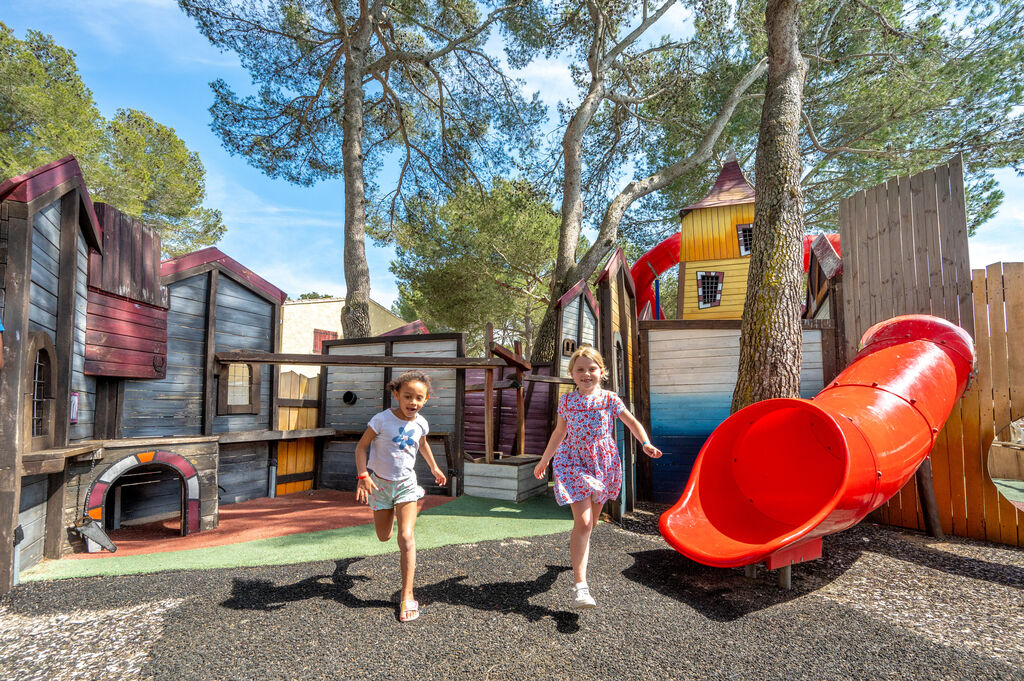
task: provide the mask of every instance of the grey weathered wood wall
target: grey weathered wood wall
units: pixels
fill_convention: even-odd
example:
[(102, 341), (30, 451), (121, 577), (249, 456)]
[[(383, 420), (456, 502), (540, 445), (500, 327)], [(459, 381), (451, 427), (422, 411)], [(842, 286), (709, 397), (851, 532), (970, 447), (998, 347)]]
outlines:
[(73, 441), (93, 438), (94, 432), (96, 393), (96, 378), (85, 375), (85, 348), (88, 293), (87, 287), (89, 254), (84, 235), (79, 234), (77, 245), (73, 346), (71, 390), (79, 394), (78, 418), (76, 423), (71, 425), (69, 431), (69, 440)]
[[(344, 431), (364, 431), (370, 418), (384, 408), (385, 369), (380, 367), (326, 367), (326, 381), (324, 426)], [(328, 355), (360, 355), (381, 356), (385, 354), (385, 342), (348, 345), (329, 345), (327, 351)], [(345, 393), (349, 391), (355, 395), (355, 402), (347, 405), (343, 400)]]
[[(355, 438), (349, 441), (333, 441), (326, 444), (324, 449), (320, 483), (323, 488), (354, 492), (356, 488)], [(418, 483), (430, 494), (446, 494), (446, 489), (437, 486), (424, 458), (418, 455), (416, 460), (415, 469)], [(448, 474), (445, 462), (448, 455), (442, 443), (438, 441), (431, 440), (430, 444), (433, 455), (438, 465)]]
[(208, 280), (207, 273), (202, 273), (170, 285), (170, 307), (168, 311), (168, 349), (166, 378), (161, 380), (129, 380), (125, 382), (124, 406), (122, 419), (122, 437), (199, 435), (202, 430), (203, 377), (205, 362), (206, 307)]
[(59, 266), (60, 258), (60, 211), (61, 201), (57, 200), (34, 214), (33, 221), (30, 291), (29, 331), (45, 331), (52, 339), (56, 340)]
[[(231, 350), (255, 350), (273, 352), (273, 305), (249, 289), (237, 283), (223, 273), (219, 276), (216, 295), (215, 338), (216, 352)], [(258, 414), (215, 415), (213, 423), (213, 433), (270, 429), (271, 365), (261, 365), (260, 402)]]
[[(561, 355), (561, 342), (565, 339), (571, 339), (580, 344), (597, 346), (597, 319), (585, 300), (586, 293), (581, 293), (563, 307), (561, 318), (562, 322), (561, 335), (556, 350), (559, 354), (560, 369), (559, 376), (569, 376), (568, 369), (569, 356)], [(579, 327), (582, 319), (582, 328)]]
[(268, 496), (268, 474), (269, 448), (266, 442), (254, 442), (255, 443), (220, 444), (217, 481), (220, 488), (219, 497), (221, 505), (229, 504)]
[[(117, 487), (121, 488), (120, 523), (127, 524), (152, 521), (160, 518), (177, 516), (180, 512), (181, 504), (181, 479), (179, 475), (165, 466), (141, 466), (128, 471), (120, 477), (108, 494), (108, 502), (113, 494), (117, 494)], [(114, 517), (112, 512), (108, 519), (108, 523), (113, 521)]]
[[(353, 435), (325, 444), (321, 467), (321, 486), (333, 489), (354, 490), (356, 473), (354, 456), (356, 436), (364, 431), (371, 417), (389, 406), (390, 402), (385, 383), (408, 369), (333, 366), (325, 368), (324, 399), (325, 408), (324, 425)], [(461, 407), (459, 403), (459, 369), (424, 369), (431, 381), (431, 396), (421, 413), (428, 422), (431, 433), (449, 433), (453, 451), (448, 453), (440, 440), (430, 439), (431, 447), (436, 463), (447, 473), (449, 456), (461, 456), (460, 445), (462, 434), (456, 432), (457, 413)], [(342, 341), (327, 345), (327, 355), (341, 355), (455, 357), (459, 356), (460, 340), (455, 337), (436, 338), (428, 335), (390, 338), (386, 340), (349, 343)], [(416, 465), (418, 483), (432, 493), (439, 493), (425, 460), (418, 455)], [(350, 391), (356, 398), (354, 403), (346, 404), (343, 397)]]
[(19, 563), (19, 571), (23, 571), (38, 563), (42, 557), (43, 551), (47, 495), (48, 487), (48, 476), (43, 474), (22, 477), (18, 521), (25, 534), (24, 538), (17, 548), (20, 554)]

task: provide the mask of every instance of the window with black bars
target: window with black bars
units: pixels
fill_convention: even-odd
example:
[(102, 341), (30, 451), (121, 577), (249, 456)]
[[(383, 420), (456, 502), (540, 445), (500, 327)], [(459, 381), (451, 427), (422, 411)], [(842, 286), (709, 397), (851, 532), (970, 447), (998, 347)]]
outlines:
[(750, 254), (752, 250), (753, 235), (752, 224), (750, 223), (741, 223), (736, 225), (740, 254), (745, 256)]
[(701, 309), (720, 305), (723, 285), (724, 272), (697, 272), (698, 292), (698, 307)]
[(32, 437), (48, 436), (48, 404), (47, 395), (49, 391), (48, 383), (50, 378), (49, 357), (45, 351), (39, 351), (36, 355), (34, 366), (32, 390)]

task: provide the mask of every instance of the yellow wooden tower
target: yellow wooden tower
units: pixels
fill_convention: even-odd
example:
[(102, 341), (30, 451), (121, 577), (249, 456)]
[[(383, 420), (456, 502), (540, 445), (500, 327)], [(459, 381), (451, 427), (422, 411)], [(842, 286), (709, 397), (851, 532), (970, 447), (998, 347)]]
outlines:
[(734, 156), (730, 154), (709, 194), (702, 201), (680, 210), (681, 228), (677, 319), (741, 319), (746, 293), (754, 214), (754, 188), (745, 178)]

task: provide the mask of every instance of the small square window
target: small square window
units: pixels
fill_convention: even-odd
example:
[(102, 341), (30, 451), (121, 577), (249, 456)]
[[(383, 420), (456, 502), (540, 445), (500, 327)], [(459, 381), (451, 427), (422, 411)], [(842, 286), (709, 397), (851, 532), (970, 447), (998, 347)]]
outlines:
[(227, 377), (228, 387), (227, 402), (228, 406), (232, 406), (249, 405), (249, 394), (251, 375), (251, 370), (249, 365), (243, 364), (233, 364), (228, 367)]
[(230, 364), (219, 373), (217, 391), (218, 389), (217, 410), (218, 415), (247, 414), (258, 414), (260, 403), (260, 370), (258, 365), (237, 363)]
[(739, 248), (741, 256), (750, 255), (752, 250), (753, 236), (752, 223), (741, 223), (736, 225)]
[(710, 272), (698, 271), (697, 277), (698, 309), (704, 309), (720, 305), (723, 287), (724, 276), (724, 272)]

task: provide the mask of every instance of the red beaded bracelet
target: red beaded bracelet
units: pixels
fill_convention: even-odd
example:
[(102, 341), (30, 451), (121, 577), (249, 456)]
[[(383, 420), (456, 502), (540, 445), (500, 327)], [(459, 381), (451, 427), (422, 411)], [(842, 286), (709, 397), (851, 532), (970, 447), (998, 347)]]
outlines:
[(370, 478), (369, 474), (363, 474), (357, 476), (357, 480), (366, 479)]

